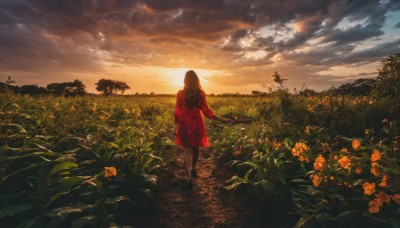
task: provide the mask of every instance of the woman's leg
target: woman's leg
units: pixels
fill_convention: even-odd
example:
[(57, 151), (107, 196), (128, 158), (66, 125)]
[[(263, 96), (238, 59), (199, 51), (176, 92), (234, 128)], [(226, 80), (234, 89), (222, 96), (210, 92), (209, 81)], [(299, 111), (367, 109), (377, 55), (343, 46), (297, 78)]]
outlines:
[(192, 170), (195, 170), (195, 167), (197, 163), (199, 154), (199, 147), (194, 147), (192, 148), (193, 150), (192, 165)]
[(187, 174), (188, 178), (188, 180), (190, 180), (192, 179), (191, 172), (192, 157), (193, 153), (192, 148), (188, 147), (185, 147), (184, 150), (184, 156), (185, 170)]

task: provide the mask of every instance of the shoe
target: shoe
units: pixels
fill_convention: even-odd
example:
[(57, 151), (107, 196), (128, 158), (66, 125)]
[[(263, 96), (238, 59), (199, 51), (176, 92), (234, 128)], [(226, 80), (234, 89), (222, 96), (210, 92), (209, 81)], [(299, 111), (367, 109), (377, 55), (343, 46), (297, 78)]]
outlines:
[(192, 178), (197, 178), (198, 176), (196, 170), (191, 170), (191, 174)]
[(193, 189), (193, 185), (192, 180), (188, 180), (186, 184), (186, 189), (191, 190)]

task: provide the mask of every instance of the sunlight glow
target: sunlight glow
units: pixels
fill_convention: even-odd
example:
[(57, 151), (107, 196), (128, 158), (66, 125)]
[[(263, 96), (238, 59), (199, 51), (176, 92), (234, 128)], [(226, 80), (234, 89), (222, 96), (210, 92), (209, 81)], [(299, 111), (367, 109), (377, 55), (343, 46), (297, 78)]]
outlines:
[(216, 72), (211, 70), (199, 69), (179, 68), (166, 68), (168, 69), (163, 69), (162, 72), (160, 70), (160, 75), (164, 75), (167, 76), (170, 81), (170, 85), (175, 88), (183, 88), (184, 84), (184, 77), (187, 71), (192, 70), (194, 70), (198, 76), (200, 80), (200, 82), (202, 86), (207, 85), (208, 82), (206, 78), (211, 76), (211, 77), (216, 74)]

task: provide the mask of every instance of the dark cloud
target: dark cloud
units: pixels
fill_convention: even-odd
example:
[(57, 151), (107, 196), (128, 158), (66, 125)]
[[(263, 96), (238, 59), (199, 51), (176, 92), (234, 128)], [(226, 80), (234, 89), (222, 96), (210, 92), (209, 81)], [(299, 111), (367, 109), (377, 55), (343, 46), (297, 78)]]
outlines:
[[(375, 0), (303, 0), (293, 1), (271, 0), (194, 0), (190, 1), (172, 0), (112, 0), (108, 1), (100, 0), (81, 1), (77, 0), (1, 0), (0, 5), (0, 72), (12, 72), (49, 73), (61, 71), (74, 73), (81, 72), (101, 72), (108, 66), (128, 65), (133, 66), (181, 67), (188, 66), (208, 69), (227, 70), (237, 77), (236, 82), (260, 83), (257, 69), (272, 70), (278, 62), (310, 66), (304, 74), (298, 75), (291, 80), (296, 81), (336, 65), (357, 65), (370, 63), (399, 50), (399, 38), (395, 37), (390, 40), (385, 39), (384, 28), (388, 13), (400, 11), (400, 4), (398, 0), (381, 1)], [(220, 75), (213, 81), (221, 83), (228, 78)], [(252, 57), (256, 51), (265, 51), (265, 56)], [(261, 34), (260, 29), (266, 27), (270, 30), (268, 34)], [(376, 42), (368, 47), (362, 42)], [(240, 69), (253, 69), (252, 73)], [(393, 27), (400, 28), (400, 22)], [(288, 74), (297, 72), (288, 70)]]

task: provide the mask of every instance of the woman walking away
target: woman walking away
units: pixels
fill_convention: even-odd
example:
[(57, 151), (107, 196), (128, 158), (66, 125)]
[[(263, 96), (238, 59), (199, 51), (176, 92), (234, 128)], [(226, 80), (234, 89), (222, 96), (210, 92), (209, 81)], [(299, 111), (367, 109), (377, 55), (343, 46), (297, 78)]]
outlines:
[(184, 89), (179, 91), (178, 90), (174, 117), (175, 121), (176, 137), (175, 143), (178, 145), (183, 146), (184, 150), (184, 157), (185, 169), (188, 177), (187, 186), (190, 190), (192, 187), (192, 178), (197, 178), (197, 173), (195, 168), (199, 154), (199, 147), (206, 147), (210, 145), (207, 137), (203, 118), (200, 112), (202, 112), (207, 118), (224, 122), (230, 122), (229, 119), (219, 117), (213, 114), (212, 110), (207, 105), (205, 92), (202, 88), (197, 74), (192, 70), (186, 72), (184, 80)]

